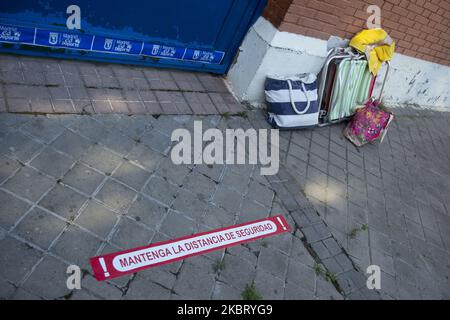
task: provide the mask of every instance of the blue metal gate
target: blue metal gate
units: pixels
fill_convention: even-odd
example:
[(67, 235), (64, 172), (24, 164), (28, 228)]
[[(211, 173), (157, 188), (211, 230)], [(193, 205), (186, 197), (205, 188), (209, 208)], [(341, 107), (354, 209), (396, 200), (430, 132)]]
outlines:
[(267, 0), (162, 0), (158, 1), (126, 0), (2, 0), (0, 4), (0, 51), (25, 54), (81, 59), (188, 69), (219, 73), (226, 73), (243, 38), (251, 25), (261, 13)]

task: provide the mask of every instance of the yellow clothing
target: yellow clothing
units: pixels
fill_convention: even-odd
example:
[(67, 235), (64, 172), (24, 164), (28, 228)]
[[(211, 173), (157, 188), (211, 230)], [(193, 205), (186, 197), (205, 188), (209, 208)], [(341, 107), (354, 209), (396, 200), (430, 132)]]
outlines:
[(349, 45), (354, 48), (363, 53), (365, 53), (368, 61), (370, 71), (375, 75), (377, 74), (383, 62), (391, 60), (394, 54), (395, 47), (395, 43), (383, 29), (378, 28), (376, 29), (371, 29), (363, 30), (356, 34), (351, 40)]

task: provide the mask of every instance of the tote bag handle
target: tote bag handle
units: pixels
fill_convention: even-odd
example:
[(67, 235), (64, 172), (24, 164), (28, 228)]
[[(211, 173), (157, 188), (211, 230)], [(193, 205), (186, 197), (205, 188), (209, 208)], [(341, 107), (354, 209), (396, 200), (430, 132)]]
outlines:
[(309, 110), (310, 106), (310, 101), (308, 95), (307, 95), (305, 86), (303, 82), (301, 80), (301, 84), (302, 92), (303, 92), (305, 96), (307, 101), (307, 105), (303, 111), (299, 111), (296, 107), (295, 102), (293, 98), (293, 91), (292, 84), (290, 79), (287, 79), (287, 81), (289, 89), (290, 100), (292, 107), (295, 112), (296, 113), (300, 115), (304, 114)]

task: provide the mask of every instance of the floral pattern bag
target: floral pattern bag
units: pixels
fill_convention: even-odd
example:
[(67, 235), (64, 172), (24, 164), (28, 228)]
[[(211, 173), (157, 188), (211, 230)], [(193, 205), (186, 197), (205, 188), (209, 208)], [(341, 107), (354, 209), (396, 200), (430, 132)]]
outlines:
[(378, 139), (382, 142), (387, 131), (388, 125), (393, 119), (393, 114), (381, 106), (379, 100), (369, 100), (365, 105), (358, 109), (344, 130), (344, 136), (357, 146), (362, 146), (370, 142), (372, 142)]

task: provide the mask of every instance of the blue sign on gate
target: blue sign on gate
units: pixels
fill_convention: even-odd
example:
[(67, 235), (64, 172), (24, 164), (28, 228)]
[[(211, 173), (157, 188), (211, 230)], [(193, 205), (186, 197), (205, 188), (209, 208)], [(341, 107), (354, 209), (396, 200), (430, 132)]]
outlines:
[(213, 64), (220, 64), (224, 57), (225, 53), (221, 51), (212, 51), (180, 47), (123, 39), (85, 34), (56, 31), (40, 29), (4, 25), (0, 25), (0, 42), (29, 44), (48, 47), (62, 48), (110, 53), (134, 55), (141, 55), (166, 59), (172, 59)]
[(92, 35), (70, 33), (54, 31), (47, 30), (37, 29), (36, 33), (35, 42), (36, 45), (46, 46), (53, 47), (59, 47), (71, 49), (86, 50), (90, 50), (92, 45), (93, 37)]
[(148, 56), (165, 58), (178, 59), (182, 59), (185, 51), (185, 48), (181, 48), (172, 46), (162, 45), (157, 44), (145, 43), (143, 49), (142, 54)]
[(142, 47), (142, 42), (127, 40), (95, 36), (95, 37), (92, 49), (93, 51), (108, 52), (112, 53), (129, 54), (133, 54), (137, 55), (141, 53)]
[(201, 62), (214, 63), (220, 63), (223, 58), (224, 54), (224, 52), (218, 51), (210, 51), (191, 49), (187, 49), (184, 58), (186, 60), (197, 61)]
[(33, 44), (34, 39), (35, 29), (33, 28), (19, 27), (14, 26), (0, 25), (0, 42), (14, 43), (18, 43)]

